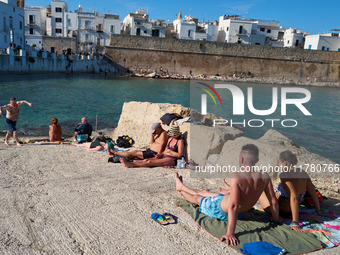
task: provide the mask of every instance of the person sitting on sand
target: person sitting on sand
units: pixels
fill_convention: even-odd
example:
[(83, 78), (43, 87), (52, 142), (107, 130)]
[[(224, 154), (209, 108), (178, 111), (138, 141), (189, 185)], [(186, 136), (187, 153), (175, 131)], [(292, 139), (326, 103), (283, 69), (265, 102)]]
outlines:
[[(283, 167), (284, 172), (280, 173), (280, 178), (281, 182), (275, 191), (275, 194), (278, 200), (280, 216), (287, 218), (292, 218), (291, 229), (300, 232), (304, 231), (299, 227), (299, 206), (303, 199), (305, 192), (308, 191), (312, 198), (318, 215), (323, 216), (332, 217), (332, 215), (326, 213), (322, 213), (320, 209), (320, 204), (316, 193), (315, 188), (309, 176), (306, 172), (301, 169), (295, 167), (297, 161), (297, 157), (289, 150), (282, 152), (279, 156), (279, 163), (281, 167)], [(262, 194), (259, 202), (264, 210), (268, 213), (268, 199), (265, 194)]]
[(150, 148), (144, 151), (138, 150), (126, 152), (117, 152), (110, 148), (109, 147), (107, 152), (109, 156), (110, 157), (117, 156), (126, 157), (129, 159), (143, 159), (152, 158), (159, 154), (163, 152), (165, 147), (168, 140), (168, 136), (167, 133), (162, 127), (160, 123), (157, 122), (152, 124), (151, 129), (151, 143)]
[(92, 142), (87, 142), (79, 144), (80, 143), (71, 143), (71, 145), (80, 147), (85, 148), (89, 151), (101, 151), (105, 149), (107, 149), (107, 140), (103, 135), (98, 137)]
[(227, 191), (228, 195), (218, 193), (214, 193), (207, 190), (195, 190), (183, 184), (182, 177), (177, 174), (179, 173), (175, 173), (176, 189), (188, 202), (199, 205), (199, 211), (213, 218), (228, 221), (227, 233), (221, 238), (221, 241), (226, 240), (226, 244), (233, 246), (238, 244), (238, 241), (234, 234), (238, 217), (242, 217), (242, 213), (251, 209), (256, 203), (263, 191), (269, 197), (270, 205), (274, 221), (279, 221), (279, 212), (278, 203), (274, 193), (272, 182), (268, 174), (258, 171), (254, 171), (253, 166), (259, 161), (259, 150), (254, 144), (247, 144), (242, 147), (239, 157), (239, 163), (242, 171), (236, 173), (232, 173), (230, 177), (230, 187), (224, 180), (223, 183), (224, 187), (223, 192)]
[(174, 125), (169, 129), (168, 134), (169, 138), (165, 149), (164, 151), (156, 155), (154, 158), (146, 159), (134, 162), (127, 162), (125, 159), (121, 158), (120, 161), (124, 166), (129, 168), (132, 167), (155, 167), (159, 166), (166, 167), (171, 167), (176, 165), (177, 159), (181, 158), (183, 153), (184, 147), (184, 142), (181, 137), (181, 133), (179, 127)]
[(58, 119), (56, 118), (52, 118), (51, 125), (49, 125), (49, 138), (50, 142), (58, 142), (62, 140), (61, 135), (62, 133), (60, 125), (58, 125)]
[(91, 142), (91, 138), (90, 137), (92, 134), (93, 129), (91, 125), (87, 122), (87, 118), (85, 117), (84, 116), (81, 120), (81, 122), (76, 126), (74, 136), (75, 140), (77, 140), (77, 135), (86, 135), (87, 137), (87, 142)]

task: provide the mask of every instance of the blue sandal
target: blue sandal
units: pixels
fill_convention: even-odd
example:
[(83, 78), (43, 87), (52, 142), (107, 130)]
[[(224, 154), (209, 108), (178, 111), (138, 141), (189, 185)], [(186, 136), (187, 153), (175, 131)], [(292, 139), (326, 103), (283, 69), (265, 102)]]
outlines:
[(158, 223), (162, 225), (167, 225), (168, 223), (168, 221), (160, 214), (156, 212), (157, 213), (152, 213), (151, 216), (152, 219)]

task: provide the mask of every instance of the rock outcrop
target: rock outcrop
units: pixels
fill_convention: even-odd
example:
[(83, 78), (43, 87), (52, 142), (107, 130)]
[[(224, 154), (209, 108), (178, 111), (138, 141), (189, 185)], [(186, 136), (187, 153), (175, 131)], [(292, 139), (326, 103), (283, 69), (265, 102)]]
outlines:
[[(212, 154), (218, 154), (223, 147), (223, 144), (227, 141), (240, 136), (244, 133), (237, 129), (230, 127), (212, 127), (213, 119), (218, 118), (214, 115), (210, 114), (203, 116), (198, 112), (177, 104), (156, 103), (142, 102), (127, 102), (129, 103), (124, 103), (121, 116), (116, 129), (114, 130), (112, 135), (113, 139), (117, 139), (118, 136), (124, 135), (128, 135), (135, 140), (134, 148), (139, 149), (144, 149), (150, 147), (150, 127), (153, 122), (161, 122), (160, 117), (167, 113), (177, 113), (184, 117), (191, 116), (193, 122), (190, 123), (186, 122), (180, 125), (180, 129), (186, 141), (186, 158), (191, 159), (200, 164), (205, 164), (208, 157)], [(163, 129), (168, 130), (169, 126), (163, 125)]]

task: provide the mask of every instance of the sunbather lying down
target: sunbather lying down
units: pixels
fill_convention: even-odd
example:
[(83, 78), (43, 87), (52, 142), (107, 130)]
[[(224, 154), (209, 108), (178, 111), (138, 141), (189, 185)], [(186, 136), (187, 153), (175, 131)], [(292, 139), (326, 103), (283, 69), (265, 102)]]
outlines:
[(224, 189), (220, 189), (224, 194), (215, 193), (205, 190), (198, 190), (190, 188), (183, 184), (182, 176), (179, 176), (177, 172), (175, 176), (176, 185), (176, 189), (188, 202), (200, 205), (199, 210), (210, 217), (228, 221), (227, 233), (221, 239), (221, 241), (226, 240), (226, 243), (233, 246), (238, 244), (238, 241), (234, 234), (237, 220), (241, 215), (239, 214), (249, 210), (254, 206), (262, 193), (263, 191), (269, 198), (271, 211), (273, 216), (273, 220), (278, 221), (279, 219), (279, 211), (277, 199), (275, 197), (271, 180), (267, 173), (253, 171), (253, 167), (258, 161), (258, 149), (255, 145), (249, 144), (242, 147), (239, 158), (239, 165), (245, 169), (250, 169), (246, 171), (235, 173), (230, 176), (230, 187), (224, 182)]
[(106, 144), (107, 139), (103, 136), (99, 136), (92, 142), (87, 142), (79, 144), (80, 143), (71, 143), (72, 146), (75, 146), (85, 148), (89, 151), (101, 151), (105, 149), (107, 149), (107, 142)]
[(168, 136), (170, 137), (168, 141), (165, 149), (162, 153), (158, 154), (153, 158), (146, 159), (138, 161), (132, 162), (127, 162), (125, 159), (121, 158), (120, 161), (124, 166), (128, 168), (133, 167), (154, 167), (159, 166), (168, 167), (176, 165), (177, 159), (181, 158), (183, 153), (184, 147), (184, 143), (181, 137), (181, 133), (178, 126), (172, 126), (168, 132)]

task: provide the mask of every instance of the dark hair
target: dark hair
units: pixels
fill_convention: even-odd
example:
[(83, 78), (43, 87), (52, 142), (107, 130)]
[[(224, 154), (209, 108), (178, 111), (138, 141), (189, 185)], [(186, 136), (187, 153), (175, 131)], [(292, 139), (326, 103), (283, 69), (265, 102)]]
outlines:
[(16, 99), (16, 97), (12, 97), (11, 96), (10, 101), (15, 101)]
[(258, 158), (259, 156), (259, 150), (257, 146), (253, 144), (247, 144), (242, 147), (242, 151), (247, 151), (253, 154), (254, 156)]
[(291, 152), (293, 151), (287, 150), (282, 152), (281, 152), (279, 156), (279, 158), (282, 162), (286, 161), (288, 162), (292, 165), (296, 165), (298, 161), (296, 155)]

